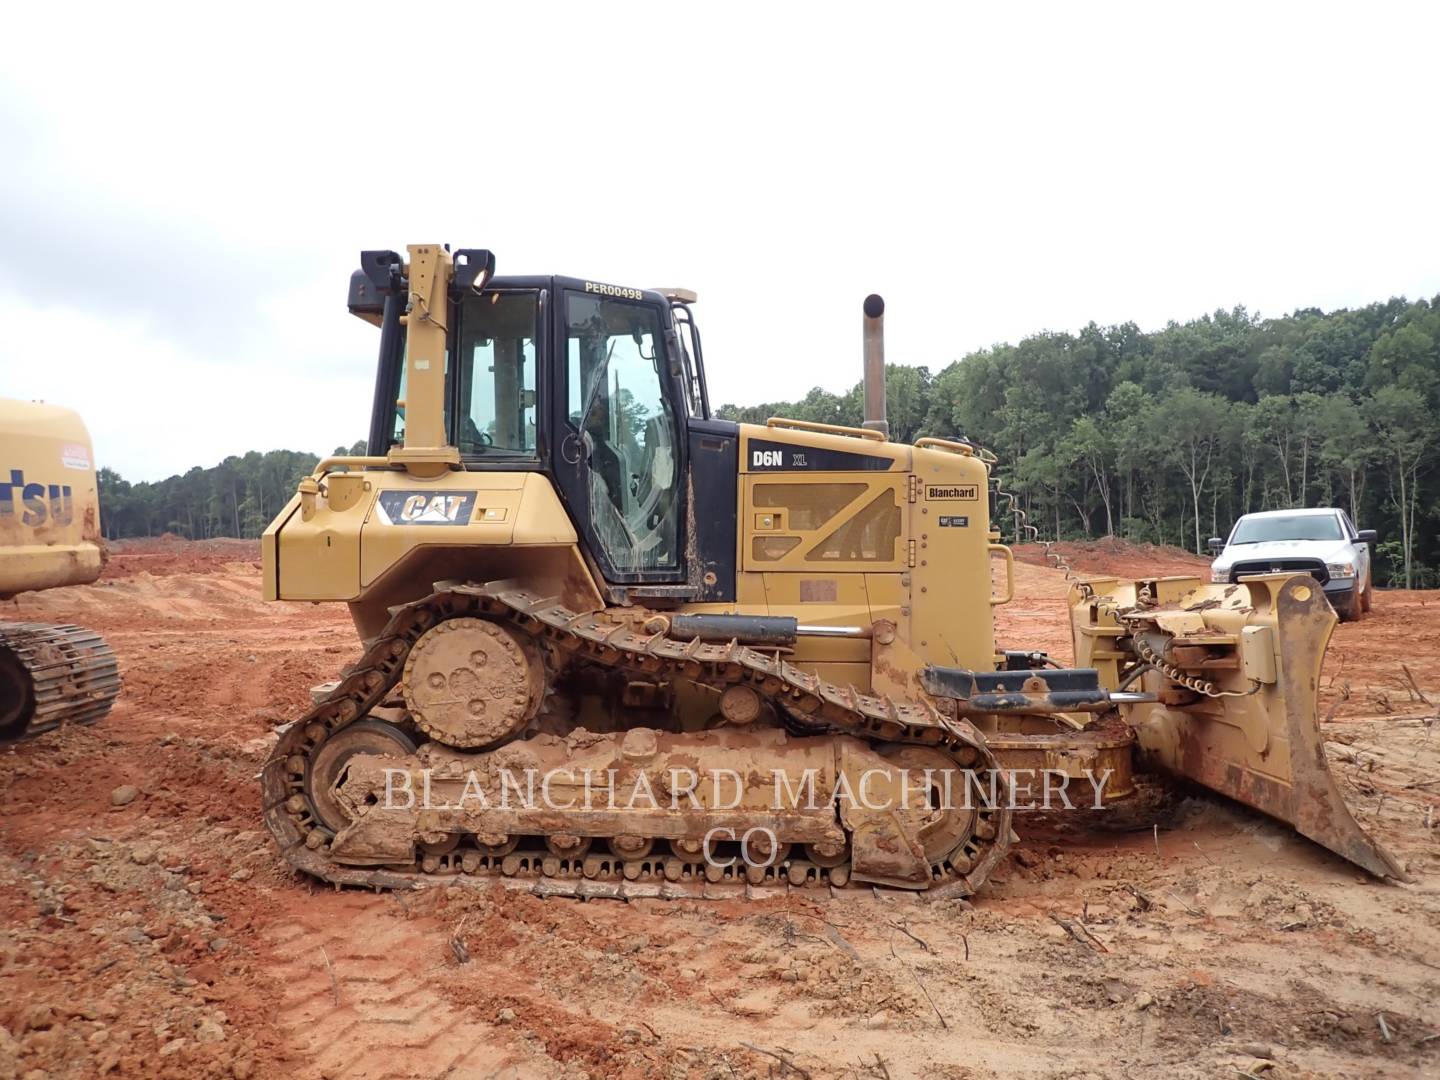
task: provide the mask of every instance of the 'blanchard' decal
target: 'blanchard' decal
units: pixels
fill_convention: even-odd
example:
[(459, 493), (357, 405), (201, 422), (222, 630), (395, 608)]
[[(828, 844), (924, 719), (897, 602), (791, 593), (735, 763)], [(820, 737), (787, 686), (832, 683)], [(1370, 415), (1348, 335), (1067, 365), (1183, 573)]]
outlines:
[(753, 438), (748, 441), (748, 465), (751, 472), (774, 471), (887, 471), (894, 464), (890, 458), (830, 449), (800, 446)]
[(979, 486), (971, 484), (961, 484), (957, 485), (927, 485), (925, 497), (927, 501), (977, 501), (979, 497)]
[(441, 492), (403, 490), (386, 490), (381, 493), (378, 505), (379, 516), (382, 523), (392, 525), (464, 525), (469, 523), (476, 503), (477, 491)]

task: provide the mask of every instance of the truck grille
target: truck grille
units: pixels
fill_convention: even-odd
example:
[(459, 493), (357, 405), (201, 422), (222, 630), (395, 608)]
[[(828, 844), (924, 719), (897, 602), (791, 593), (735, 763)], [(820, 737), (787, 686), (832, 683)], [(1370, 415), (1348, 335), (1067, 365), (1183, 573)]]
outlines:
[(1284, 572), (1295, 572), (1308, 573), (1323, 585), (1329, 580), (1327, 568), (1323, 561), (1303, 558), (1290, 558), (1292, 559), (1253, 560), (1238, 562), (1233, 565), (1230, 574), (1230, 582), (1236, 582), (1241, 576)]

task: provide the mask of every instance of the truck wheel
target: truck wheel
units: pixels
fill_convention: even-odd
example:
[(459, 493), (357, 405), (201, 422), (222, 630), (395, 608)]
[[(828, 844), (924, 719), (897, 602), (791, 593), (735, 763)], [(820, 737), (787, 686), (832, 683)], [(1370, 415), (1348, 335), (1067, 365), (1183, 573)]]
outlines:
[(1373, 590), (1374, 592), (1373, 579), (1367, 578), (1362, 596), (1362, 610), (1367, 613), (1371, 611), (1373, 607)]
[(1352, 590), (1349, 594), (1335, 599), (1332, 604), (1340, 621), (1345, 622), (1355, 622), (1361, 619), (1363, 612), (1363, 607), (1359, 590)]

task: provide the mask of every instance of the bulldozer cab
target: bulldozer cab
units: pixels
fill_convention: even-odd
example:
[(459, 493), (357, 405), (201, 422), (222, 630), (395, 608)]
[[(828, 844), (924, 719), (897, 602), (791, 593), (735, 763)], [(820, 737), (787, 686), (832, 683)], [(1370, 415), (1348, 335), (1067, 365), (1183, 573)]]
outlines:
[[(699, 595), (703, 584), (691, 581), (684, 553), (689, 540), (688, 436), (694, 423), (709, 421), (698, 333), (684, 294), (635, 289), (558, 276), (493, 278), (478, 291), (457, 272), (445, 321), (444, 423), (446, 443), (458, 449), (461, 468), (471, 471), (542, 471), (553, 480), (604, 579), (613, 585), (664, 585), (677, 600)], [(369, 445), (371, 455), (384, 455), (406, 439), (406, 330), (402, 303), (380, 295), (364, 269), (352, 279), (350, 311), (380, 323), (382, 335)], [(366, 252), (366, 269), (378, 261)], [(721, 542), (733, 548), (733, 534)]]

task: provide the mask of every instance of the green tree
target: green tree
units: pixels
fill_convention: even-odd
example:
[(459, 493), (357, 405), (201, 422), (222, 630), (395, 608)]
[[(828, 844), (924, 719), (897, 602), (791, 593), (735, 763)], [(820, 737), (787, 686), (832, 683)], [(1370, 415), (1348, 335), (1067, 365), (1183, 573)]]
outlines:
[(1086, 415), (1076, 419), (1066, 442), (1065, 460), (1082, 462), (1093, 477), (1105, 514), (1107, 536), (1114, 535), (1115, 527), (1111, 488), (1112, 466), (1118, 456), (1115, 441), (1111, 436), (1112, 425), (1105, 416), (1099, 421)]
[(1389, 474), (1393, 501), (1398, 511), (1401, 533), (1405, 587), (1411, 589), (1414, 579), (1414, 540), (1419, 471), (1432, 442), (1434, 431), (1434, 419), (1421, 395), (1415, 389), (1393, 385), (1380, 388), (1372, 398), (1369, 409), (1371, 421), (1393, 470)]
[(1217, 449), (1230, 435), (1225, 401), (1217, 395), (1186, 388), (1173, 394), (1162, 403), (1160, 421), (1168, 435), (1170, 456), (1187, 480), (1190, 491), (1194, 530), (1194, 550), (1202, 554), (1200, 519), (1201, 494), (1217, 457)]
[(1369, 425), (1357, 402), (1348, 393), (1336, 393), (1325, 398), (1319, 411), (1318, 422), (1320, 443), (1319, 456), (1321, 465), (1332, 472), (1338, 481), (1336, 486), (1345, 492), (1349, 512), (1353, 520), (1360, 521), (1365, 481), (1369, 467), (1377, 460), (1377, 451)]

